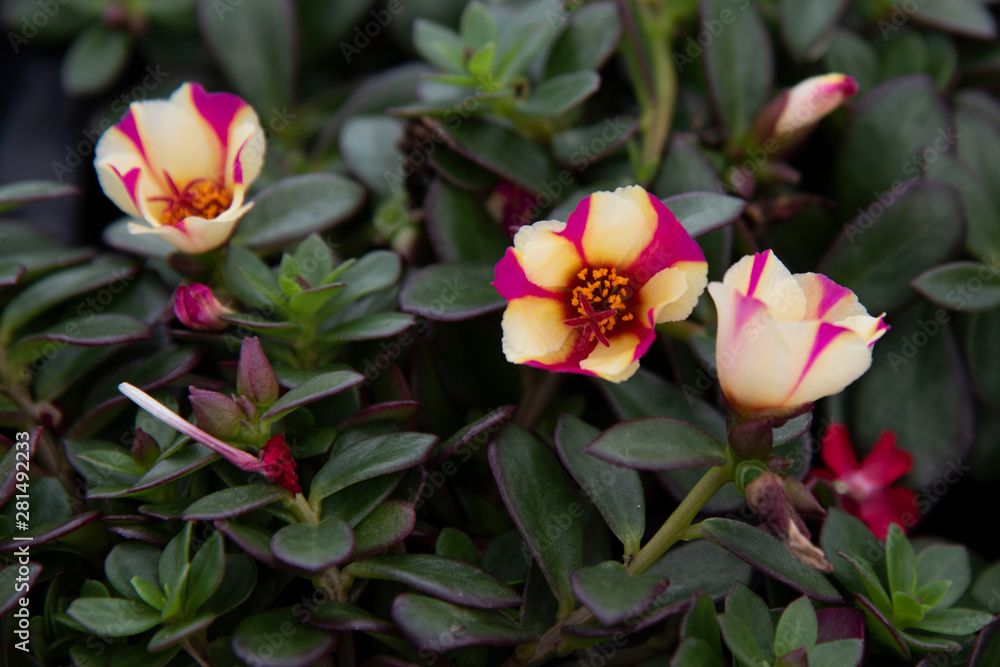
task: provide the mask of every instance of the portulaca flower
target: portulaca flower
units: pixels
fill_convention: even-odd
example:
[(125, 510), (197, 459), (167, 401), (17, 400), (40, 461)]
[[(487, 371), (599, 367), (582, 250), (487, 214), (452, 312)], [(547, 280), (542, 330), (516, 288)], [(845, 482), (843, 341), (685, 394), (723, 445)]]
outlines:
[(790, 148), (813, 129), (820, 120), (834, 111), (848, 98), (858, 93), (859, 88), (855, 78), (843, 74), (832, 73), (809, 78), (786, 90), (760, 111), (754, 123), (754, 133), (758, 144), (765, 145), (770, 141), (776, 141), (780, 151)]
[(132, 234), (149, 233), (160, 237), (183, 253), (196, 254), (220, 248), (231, 237), (240, 218), (252, 205), (244, 203), (245, 191), (258, 175), (262, 166), (265, 142), (259, 119), (251, 106), (236, 96), (226, 93), (208, 94), (199, 84), (185, 83), (166, 100), (151, 100), (132, 103), (121, 121), (107, 130), (98, 142), (95, 152), (95, 166), (103, 191), (124, 213), (146, 223), (132, 222), (127, 227)]
[(658, 199), (636, 185), (611, 192), (596, 192), (582, 201), (566, 222), (544, 221), (521, 227), (514, 238), (514, 244), (496, 266), (494, 286), (509, 303), (502, 319), (504, 353), (509, 361), (554, 371), (586, 374), (621, 383), (638, 369), (638, 360), (655, 340), (655, 324), (688, 318), (707, 282), (707, 265), (703, 253), (674, 216)]
[(221, 315), (230, 314), (234, 312), (220, 303), (207, 285), (195, 283), (190, 285), (182, 285), (177, 288), (174, 299), (174, 312), (179, 321), (189, 328), (205, 331), (220, 331), (227, 328), (229, 323), (221, 319)]
[(716, 359), (722, 391), (731, 407), (744, 417), (786, 415), (822, 397), (838, 393), (864, 373), (871, 366), (873, 345), (889, 328), (883, 321), (884, 313), (878, 317), (871, 317), (854, 293), (820, 274), (792, 274), (769, 250), (740, 260), (727, 271), (722, 282), (714, 282), (707, 286), (718, 311)]

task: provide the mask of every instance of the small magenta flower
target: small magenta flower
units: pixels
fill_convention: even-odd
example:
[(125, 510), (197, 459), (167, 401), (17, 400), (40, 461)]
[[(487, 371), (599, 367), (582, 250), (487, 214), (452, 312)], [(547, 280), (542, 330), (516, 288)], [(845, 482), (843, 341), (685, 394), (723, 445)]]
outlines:
[(234, 311), (222, 305), (216, 298), (208, 286), (201, 284), (192, 284), (178, 287), (174, 299), (174, 312), (179, 321), (191, 329), (206, 331), (223, 331), (230, 324), (220, 317), (225, 314), (230, 314)]
[(502, 321), (504, 353), (509, 361), (554, 371), (585, 374), (620, 383), (632, 376), (656, 335), (654, 326), (658, 323), (684, 319), (691, 313), (707, 281), (707, 265), (703, 253), (667, 207), (639, 186), (633, 186), (610, 192), (596, 192), (582, 201), (566, 222), (544, 221), (521, 227), (514, 238), (514, 244), (496, 266), (493, 285), (508, 302)]
[(785, 91), (760, 111), (754, 123), (754, 134), (758, 144), (763, 145), (770, 139), (776, 140), (782, 149), (789, 148), (811, 131), (819, 121), (839, 107), (847, 98), (857, 94), (859, 88), (855, 79), (844, 74), (832, 73), (806, 79), (795, 86)]
[(718, 311), (716, 358), (719, 379), (724, 396), (732, 409), (744, 418), (787, 416), (822, 397), (838, 393), (868, 370), (872, 360), (872, 346), (889, 328), (883, 321), (884, 314), (872, 318), (853, 292), (818, 273), (792, 274), (769, 250), (740, 260), (727, 271), (722, 282), (714, 282), (707, 286)]
[(500, 224), (503, 230), (512, 235), (521, 227), (533, 221), (533, 214), (537, 214), (538, 208), (535, 198), (530, 191), (508, 180), (501, 180), (486, 199), (486, 207), (489, 212)]
[(153, 416), (192, 439), (202, 444), (240, 469), (249, 472), (259, 473), (285, 488), (294, 495), (301, 493), (295, 470), (296, 464), (282, 436), (273, 436), (261, 450), (258, 457), (222, 441), (187, 421), (141, 390), (128, 383), (120, 383), (118, 389), (126, 396)]
[(890, 431), (883, 432), (869, 454), (859, 464), (846, 427), (842, 424), (833, 424), (827, 429), (822, 441), (821, 456), (828, 469), (814, 469), (810, 474), (811, 478), (826, 481), (836, 493), (845, 511), (860, 518), (879, 539), (885, 539), (892, 522), (897, 524), (905, 531), (919, 520), (920, 514), (913, 491), (903, 487), (890, 488), (895, 481), (913, 470), (913, 458), (910, 453), (896, 446), (896, 435)]
[(160, 237), (182, 252), (196, 254), (220, 248), (231, 237), (240, 218), (252, 205), (244, 203), (245, 191), (258, 175), (262, 166), (265, 143), (263, 131), (254, 109), (238, 97), (227, 93), (208, 94), (199, 84), (185, 83), (166, 100), (152, 100), (132, 103), (122, 119), (103, 134), (95, 149), (95, 168), (104, 193), (126, 214), (147, 224), (128, 223), (130, 233), (149, 233)]

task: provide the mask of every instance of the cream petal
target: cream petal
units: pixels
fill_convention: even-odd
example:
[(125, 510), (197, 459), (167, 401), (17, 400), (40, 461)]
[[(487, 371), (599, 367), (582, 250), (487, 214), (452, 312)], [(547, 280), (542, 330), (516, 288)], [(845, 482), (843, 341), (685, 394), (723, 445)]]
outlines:
[(868, 370), (872, 361), (872, 351), (864, 339), (851, 330), (828, 323), (811, 321), (795, 323), (781, 322), (776, 323), (787, 343), (792, 354), (795, 384), (781, 403), (788, 408), (815, 401), (820, 398), (838, 393)]
[[(138, 195), (140, 183), (136, 183), (135, 190), (137, 197), (135, 203), (123, 179), (135, 169), (140, 168), (136, 166), (131, 169), (125, 166), (124, 170), (115, 167), (108, 163), (97, 163), (95, 167), (100, 185), (106, 196), (126, 214), (134, 218), (144, 218), (136, 204), (142, 200)], [(141, 171), (135, 174), (141, 179)], [(118, 163), (123, 164), (124, 160)]]
[(565, 306), (556, 300), (540, 297), (529, 296), (510, 300), (502, 318), (502, 348), (508, 361), (517, 364), (533, 361), (549, 364), (556, 363), (566, 357), (556, 359), (552, 354), (565, 352), (574, 330), (564, 324), (565, 318)]
[(830, 322), (838, 322), (846, 318), (858, 315), (867, 315), (867, 311), (852, 291), (839, 285), (822, 274), (806, 273), (793, 275), (806, 297), (806, 307), (803, 319), (812, 319)]
[(888, 329), (883, 320), (885, 313), (876, 318), (866, 314), (858, 315), (846, 318), (836, 322), (836, 325), (850, 329), (860, 336), (866, 343), (869, 347), (877, 341), (885, 334)]
[(619, 267), (633, 262), (651, 242), (657, 228), (658, 218), (645, 190), (637, 186), (618, 189), (614, 192), (595, 192), (590, 198), (588, 217), (582, 239), (583, 252), (588, 265), (594, 267)]
[(135, 234), (153, 234), (168, 242), (179, 251), (190, 254), (197, 254), (217, 249), (226, 243), (232, 235), (241, 217), (253, 204), (250, 203), (238, 208), (231, 208), (215, 219), (209, 220), (192, 216), (184, 219), (178, 226), (164, 225), (148, 226), (132, 222), (128, 224), (129, 232)]
[(593, 373), (606, 380), (617, 383), (628, 379), (635, 373), (639, 366), (639, 361), (634, 359), (636, 349), (641, 341), (635, 334), (627, 333), (609, 338), (610, 346), (598, 345), (589, 356), (580, 362), (580, 369)]
[(774, 136), (783, 137), (810, 128), (842, 104), (846, 98), (858, 93), (858, 86), (854, 78), (841, 74), (836, 73), (812, 77), (800, 82), (790, 90), (785, 107), (775, 125)]
[(230, 188), (239, 183), (247, 188), (258, 176), (262, 167), (266, 150), (266, 138), (255, 113), (251, 107), (247, 107), (238, 113), (230, 134), (226, 158), (226, 185)]
[(724, 283), (746, 296), (752, 297), (766, 304), (777, 319), (788, 321), (801, 321), (806, 313), (806, 298), (797, 280), (771, 251), (767, 251), (744, 257), (728, 269), (723, 279)]
[(541, 221), (529, 226), (522, 226), (515, 235), (514, 242), (515, 254), (529, 281), (538, 286), (553, 290), (566, 289), (572, 282), (574, 277), (584, 266), (574, 243), (559, 234), (565, 229), (565, 223), (556, 221)]
[(703, 262), (681, 262), (659, 272), (639, 290), (640, 308), (643, 313), (653, 309), (654, 323), (677, 321), (685, 319), (690, 315), (704, 290), (707, 283), (707, 264)]

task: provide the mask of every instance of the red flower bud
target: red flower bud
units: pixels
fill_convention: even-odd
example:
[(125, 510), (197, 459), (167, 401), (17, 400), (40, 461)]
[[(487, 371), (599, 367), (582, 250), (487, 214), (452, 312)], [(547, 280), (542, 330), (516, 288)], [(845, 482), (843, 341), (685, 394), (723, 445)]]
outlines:
[(220, 331), (225, 329), (230, 325), (221, 319), (222, 315), (234, 312), (221, 304), (215, 297), (209, 287), (202, 284), (193, 284), (178, 287), (174, 301), (174, 312), (178, 319), (186, 326), (193, 329), (204, 331)]
[(262, 472), (273, 481), (279, 484), (295, 495), (300, 494), (301, 492), (296, 471), (296, 463), (292, 456), (289, 448), (285, 443), (284, 435), (276, 435), (269, 439), (265, 446), (260, 450), (259, 455), (262, 466)]

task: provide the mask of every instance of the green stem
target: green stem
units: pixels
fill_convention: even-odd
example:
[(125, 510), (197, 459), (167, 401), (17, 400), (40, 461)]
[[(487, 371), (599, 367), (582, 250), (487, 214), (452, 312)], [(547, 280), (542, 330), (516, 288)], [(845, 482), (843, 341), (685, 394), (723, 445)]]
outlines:
[(187, 653), (202, 667), (213, 667), (207, 653), (207, 639), (204, 635), (204, 630), (182, 641), (182, 646)]
[[(353, 578), (342, 574), (337, 566), (332, 566), (313, 578), (313, 585), (324, 591), (330, 599), (340, 602), (347, 602), (349, 589)], [(290, 502), (286, 500), (285, 504), (300, 523), (319, 524), (320, 517), (307, 500), (303, 494), (297, 494)]]

